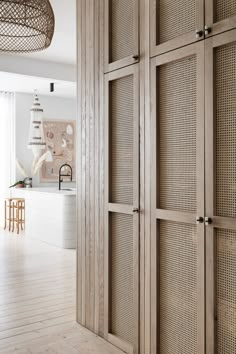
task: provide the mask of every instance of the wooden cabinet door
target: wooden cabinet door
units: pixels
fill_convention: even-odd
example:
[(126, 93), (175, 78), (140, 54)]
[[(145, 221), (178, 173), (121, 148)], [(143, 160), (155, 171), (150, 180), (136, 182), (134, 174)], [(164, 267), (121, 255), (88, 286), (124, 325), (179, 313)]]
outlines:
[(152, 161), (152, 210), (151, 271), (152, 281), (151, 298), (152, 334), (151, 338), (152, 354), (204, 354), (204, 325), (205, 321), (204, 304), (204, 227), (203, 219), (204, 213), (204, 47), (203, 41), (152, 59), (151, 85), (152, 93)]
[(104, 31), (105, 47), (105, 72), (109, 72), (138, 62), (139, 58), (139, 0), (105, 0), (105, 27)]
[(204, 38), (204, 0), (150, 0), (150, 24), (151, 56), (155, 56), (192, 43), (200, 40)]
[(218, 354), (235, 353), (236, 343), (236, 29), (210, 38), (205, 41), (205, 50), (206, 76), (205, 81), (206, 103), (206, 159), (205, 164), (206, 178), (206, 215), (209, 219), (206, 228), (206, 297), (206, 354)]
[(126, 352), (132, 354), (138, 353), (139, 331), (139, 71), (138, 65), (133, 65), (105, 75), (105, 82), (106, 138), (106, 157), (105, 161), (106, 167), (106, 195), (105, 200), (106, 204), (105, 257), (105, 331), (106, 339)]
[(208, 37), (226, 31), (236, 28), (236, 0), (205, 0), (205, 17), (206, 33), (206, 37)]

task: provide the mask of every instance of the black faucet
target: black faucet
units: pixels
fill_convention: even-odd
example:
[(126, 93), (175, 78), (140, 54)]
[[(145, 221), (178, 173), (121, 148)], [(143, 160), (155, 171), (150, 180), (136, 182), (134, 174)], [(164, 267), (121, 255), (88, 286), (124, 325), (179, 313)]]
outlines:
[[(68, 164), (67, 163), (65, 164), (60, 167), (59, 174), (59, 190), (61, 190), (61, 184), (63, 181), (62, 177), (70, 177), (70, 181), (72, 182), (72, 175), (73, 177), (72, 171), (72, 167)], [(66, 174), (62, 174), (62, 170), (64, 167), (68, 167), (70, 169), (71, 173), (69, 174), (70, 173)]]

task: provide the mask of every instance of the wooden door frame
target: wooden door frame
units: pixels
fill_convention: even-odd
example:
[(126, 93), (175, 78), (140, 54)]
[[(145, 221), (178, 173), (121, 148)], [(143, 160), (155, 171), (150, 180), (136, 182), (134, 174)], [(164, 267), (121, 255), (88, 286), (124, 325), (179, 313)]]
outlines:
[[(139, 153), (140, 149), (139, 144), (139, 65), (133, 65), (110, 73), (105, 75), (105, 220), (104, 233), (105, 237), (104, 244), (104, 328), (105, 338), (114, 345), (123, 350), (129, 354), (138, 354), (139, 348), (139, 291), (140, 293), (139, 284), (139, 237), (139, 213), (134, 213), (133, 210), (135, 208), (139, 209)], [(132, 345), (110, 333), (110, 309), (109, 311), (110, 303), (109, 293), (110, 285), (110, 266), (109, 253), (110, 249), (109, 236), (110, 223), (109, 218), (110, 213), (123, 213), (133, 216), (134, 264), (134, 282), (136, 291), (134, 293), (134, 300), (136, 311), (135, 318), (136, 316), (135, 322), (137, 325), (135, 337), (136, 337), (136, 344)], [(110, 82), (133, 74), (134, 82), (134, 90), (133, 94), (134, 100), (134, 116), (136, 117), (134, 127), (134, 183), (133, 206), (113, 203), (110, 202), (110, 171), (109, 166), (110, 154), (109, 149), (110, 141), (110, 126), (109, 122), (110, 112), (110, 97), (109, 90)]]
[[(204, 118), (204, 43), (200, 42), (157, 57), (153, 58), (151, 62), (151, 124), (152, 128), (151, 145), (152, 162), (151, 169), (151, 188), (152, 192), (151, 201), (151, 291), (151, 354), (158, 353), (160, 345), (158, 335), (158, 325), (157, 321), (158, 315), (158, 291), (159, 275), (157, 271), (158, 267), (158, 251), (157, 220), (165, 220), (181, 222), (196, 225), (196, 216), (204, 216)], [(158, 143), (157, 118), (157, 67), (195, 54), (197, 57), (197, 148), (197, 214), (157, 209), (158, 205), (157, 201), (158, 197), (157, 151)], [(199, 309), (198, 316), (198, 331), (199, 335), (198, 342), (198, 354), (204, 354), (205, 352), (205, 254), (205, 235), (204, 224), (200, 224), (197, 231), (198, 241), (198, 286), (198, 303)]]
[(236, 28), (236, 15), (224, 20), (218, 22), (214, 22), (214, 4), (215, 0), (205, 0), (205, 25), (209, 27), (211, 31), (206, 37), (207, 38), (223, 32), (231, 30), (235, 28)]
[(214, 71), (214, 52), (215, 48), (234, 42), (236, 42), (236, 29), (217, 36), (213, 36), (205, 41), (205, 90), (206, 94), (205, 105), (205, 160), (205, 196), (206, 216), (212, 218), (212, 224), (206, 226), (206, 284), (208, 285), (206, 288), (206, 354), (214, 354), (216, 351), (215, 321), (216, 315), (215, 282), (215, 268), (216, 264), (215, 255), (215, 231), (217, 228), (224, 229), (236, 230), (236, 218), (215, 216), (215, 114)]
[[(157, 44), (157, 25), (156, 6), (157, 0), (150, 0), (150, 53), (151, 57), (153, 57), (181, 47), (183, 47), (192, 43), (200, 41), (204, 39), (204, 35), (200, 38), (196, 40), (196, 35), (195, 31), (184, 34), (166, 42), (161, 44)], [(196, 29), (204, 31), (204, 0), (196, 0), (198, 3), (199, 23)]]
[[(107, 73), (139, 62), (139, 51), (140, 53), (139, 44), (139, 0), (135, 0), (135, 5), (136, 3), (135, 10), (134, 36), (135, 44), (135, 53), (125, 58), (118, 60), (114, 62), (110, 62), (110, 40), (109, 36), (110, 30), (110, 18), (109, 1), (111, 0), (104, 0), (104, 36), (104, 69), (105, 73)], [(138, 56), (138, 58), (136, 59), (132, 57), (134, 56)]]

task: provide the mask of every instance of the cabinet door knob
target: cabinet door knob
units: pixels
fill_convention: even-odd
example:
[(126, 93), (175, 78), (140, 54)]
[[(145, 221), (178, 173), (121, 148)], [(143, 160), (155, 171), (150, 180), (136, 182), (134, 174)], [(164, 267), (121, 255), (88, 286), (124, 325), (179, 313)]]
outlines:
[(132, 56), (132, 57), (134, 60), (138, 60), (139, 59), (139, 55), (137, 54), (135, 55)]
[(204, 222), (204, 218), (201, 216), (197, 216), (196, 219), (196, 224), (200, 224)]
[(139, 208), (133, 208), (133, 213), (134, 213), (138, 214), (139, 212)]
[(196, 33), (196, 39), (200, 39), (203, 35), (203, 31), (201, 30), (196, 30), (195, 35)]
[(211, 32), (211, 28), (206, 25), (205, 24), (204, 32), (206, 36), (210, 34)]
[(209, 217), (205, 217), (205, 221), (204, 219), (205, 223), (205, 225), (209, 225), (212, 224), (212, 219)]

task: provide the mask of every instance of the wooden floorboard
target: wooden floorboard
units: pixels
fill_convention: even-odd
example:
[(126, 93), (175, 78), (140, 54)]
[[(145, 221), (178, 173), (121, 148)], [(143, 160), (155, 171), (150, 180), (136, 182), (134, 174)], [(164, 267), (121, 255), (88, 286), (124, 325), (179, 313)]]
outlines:
[(76, 276), (76, 255), (74, 250), (64, 250), (39, 242), (27, 239), (24, 235), (17, 236), (0, 231), (0, 354), (108, 354), (119, 354), (123, 353), (75, 322)]

